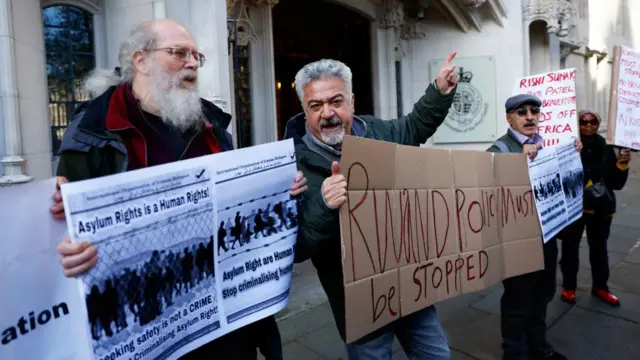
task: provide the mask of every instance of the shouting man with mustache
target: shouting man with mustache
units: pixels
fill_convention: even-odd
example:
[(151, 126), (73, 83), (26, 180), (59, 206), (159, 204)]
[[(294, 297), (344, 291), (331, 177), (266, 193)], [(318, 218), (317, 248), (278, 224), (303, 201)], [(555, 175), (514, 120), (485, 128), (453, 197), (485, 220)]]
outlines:
[[(354, 95), (352, 91), (352, 72), (344, 63), (334, 60), (321, 60), (304, 66), (296, 75), (295, 86), (304, 112), (294, 117), (288, 122), (286, 137), (294, 138), (299, 169), (303, 170), (309, 181), (309, 189), (303, 196), (300, 211), (300, 224), (295, 254), (297, 263), (311, 258), (323, 288), (328, 297), (337, 327), (344, 342), (345, 339), (345, 300), (342, 270), (341, 244), (339, 221), (339, 208), (346, 203), (347, 182), (340, 170), (342, 142), (345, 135), (376, 139), (405, 145), (416, 146), (426, 142), (443, 122), (453, 101), (459, 78), (451, 62), (457, 53), (453, 52), (449, 55), (434, 81), (429, 85), (410, 113), (395, 120), (383, 120), (370, 115), (354, 116)], [(355, 342), (345, 345), (350, 360), (387, 360), (391, 358), (393, 341), (396, 336), (410, 359), (422, 359), (443, 360), (451, 358), (448, 344), (433, 305), (424, 309), (403, 317)]]
[[(94, 99), (77, 111), (63, 138), (57, 172), (59, 182), (76, 181), (104, 176), (216, 153), (233, 150), (231, 136), (226, 130), (232, 117), (212, 103), (199, 97), (197, 70), (204, 65), (205, 60), (188, 30), (173, 20), (155, 20), (140, 25), (121, 46), (119, 56), (120, 69), (115, 72), (96, 69), (85, 82), (85, 86)], [(282, 359), (281, 341), (274, 317), (269, 317), (222, 336), (183, 356), (182, 359), (227, 359), (256, 360), (258, 346), (267, 360)], [(71, 278), (85, 273), (99, 262), (97, 248), (86, 242), (72, 243), (67, 237), (58, 246), (65, 275)], [(54, 204), (51, 209), (54, 218), (62, 220), (65, 215), (59, 188), (54, 194)], [(299, 171), (291, 189), (292, 196), (297, 196), (306, 190), (306, 180)]]
[[(535, 272), (509, 278), (503, 281), (504, 291), (501, 301), (501, 323), (503, 343), (504, 360), (527, 360), (531, 359), (560, 360), (566, 360), (565, 356), (555, 351), (551, 345), (546, 342), (546, 312), (547, 306), (554, 296), (556, 288), (556, 268), (558, 253), (556, 238), (553, 238), (543, 245), (545, 269)], [(510, 98), (505, 102), (506, 118), (510, 126), (506, 134), (496, 141), (487, 151), (503, 153), (524, 153), (532, 159), (537, 155), (537, 151), (542, 147), (543, 139), (538, 133), (538, 127), (540, 115), (541, 100), (535, 96), (527, 94), (520, 94)], [(580, 152), (583, 144), (576, 138), (576, 150)]]

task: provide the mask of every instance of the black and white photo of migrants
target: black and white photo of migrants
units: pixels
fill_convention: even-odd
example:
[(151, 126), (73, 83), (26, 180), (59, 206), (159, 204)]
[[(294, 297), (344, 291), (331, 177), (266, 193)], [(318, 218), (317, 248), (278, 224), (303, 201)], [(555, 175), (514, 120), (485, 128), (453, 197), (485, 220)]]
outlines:
[(568, 211), (568, 223), (572, 223), (582, 217), (583, 208), (584, 172), (580, 155), (575, 149), (573, 142), (569, 142), (568, 144), (556, 146), (556, 154), (558, 158), (562, 181), (562, 185)]
[(553, 201), (563, 190), (561, 179), (559, 173), (552, 174), (554, 175), (538, 179), (538, 180), (533, 186), (534, 195), (536, 200), (542, 202)]
[(82, 279), (94, 359), (165, 359), (186, 345), (208, 335), (220, 328), (214, 265), (214, 251), (215, 243), (213, 234), (215, 210), (212, 184), (200, 173), (190, 177), (166, 175), (168, 181), (157, 181), (160, 185), (141, 191), (142, 195), (131, 194), (118, 199), (114, 196), (112, 204), (105, 204), (98, 216), (103, 216), (114, 211), (135, 213), (140, 219), (125, 226), (118, 226), (91, 241), (98, 247), (99, 261)]
[(553, 146), (539, 150), (538, 154), (534, 160), (529, 162), (529, 174), (534, 198), (541, 226), (544, 242), (548, 241), (568, 224), (566, 201), (563, 189), (558, 160)]
[(216, 228), (217, 242), (216, 253), (224, 314), (228, 323), (242, 322), (244, 324), (274, 313), (287, 304), (294, 257), (294, 249), (298, 225), (298, 215), (297, 202), (290, 196), (291, 180), (297, 172), (293, 146), (285, 147), (277, 142), (274, 148), (283, 150), (268, 153), (268, 158), (258, 161), (258, 156), (251, 157), (254, 161), (231, 171), (224, 172), (216, 184), (218, 197), (218, 221)]
[(578, 170), (573, 170), (563, 171), (563, 175), (562, 182), (563, 187), (565, 196), (570, 203), (575, 199), (582, 198), (584, 178), (584, 174), (582, 169)]

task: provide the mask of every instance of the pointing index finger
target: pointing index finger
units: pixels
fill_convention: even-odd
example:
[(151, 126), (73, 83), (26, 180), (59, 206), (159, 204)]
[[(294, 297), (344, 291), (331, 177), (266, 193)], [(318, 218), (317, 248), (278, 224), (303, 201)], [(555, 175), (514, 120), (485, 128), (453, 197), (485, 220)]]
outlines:
[(458, 52), (454, 51), (450, 53), (446, 59), (444, 65), (446, 67), (448, 67), (450, 63), (455, 57), (457, 53)]

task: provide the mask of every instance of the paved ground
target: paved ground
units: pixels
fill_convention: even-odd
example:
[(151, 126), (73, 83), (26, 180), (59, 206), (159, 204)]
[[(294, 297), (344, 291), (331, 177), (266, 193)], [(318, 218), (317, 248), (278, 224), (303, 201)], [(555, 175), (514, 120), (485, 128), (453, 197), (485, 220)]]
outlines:
[[(548, 307), (548, 337), (551, 343), (571, 360), (625, 360), (640, 359), (640, 172), (633, 171), (625, 189), (617, 193), (619, 205), (609, 242), (611, 271), (610, 286), (621, 299), (622, 306), (614, 309), (590, 296), (590, 270), (586, 241), (583, 241), (580, 256), (579, 291), (577, 304), (573, 306), (565, 304), (558, 299), (560, 286), (555, 300)], [(283, 340), (285, 359), (302, 359), (306, 360), (327, 359), (346, 359), (346, 354), (333, 320), (327, 301), (310, 262), (306, 262), (295, 267), (290, 306), (277, 315)], [(501, 359), (499, 301), (503, 290), (500, 284), (481, 292), (470, 294), (439, 303), (436, 307), (450, 343), (453, 360), (488, 359)], [(396, 341), (393, 359), (407, 359)], [(635, 161), (632, 170), (640, 168), (640, 161)]]

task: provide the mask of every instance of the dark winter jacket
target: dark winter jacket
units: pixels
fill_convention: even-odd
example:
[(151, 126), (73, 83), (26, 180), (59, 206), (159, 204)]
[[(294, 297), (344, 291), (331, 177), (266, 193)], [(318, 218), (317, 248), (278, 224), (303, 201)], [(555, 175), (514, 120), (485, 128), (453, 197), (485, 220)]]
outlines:
[[(302, 139), (306, 132), (304, 114), (299, 114), (288, 121), (285, 138), (293, 138), (296, 145), (296, 152), (298, 167), (306, 176), (308, 183), (308, 189), (303, 195), (300, 207), (300, 224), (296, 248), (296, 263), (311, 258), (330, 303), (337, 327), (343, 340), (345, 339), (345, 302), (342, 270), (341, 241), (338, 210), (333, 210), (327, 207), (321, 193), (322, 182), (331, 175), (331, 162), (325, 157), (311, 150)], [(386, 121), (369, 115), (358, 116), (354, 121), (364, 124), (364, 137), (406, 145), (418, 146), (426, 142), (443, 122), (453, 101), (455, 90), (444, 96), (431, 84), (409, 114), (398, 119)], [(385, 327), (360, 340), (364, 341), (389, 327)]]
[[(77, 110), (71, 124), (65, 133), (59, 153), (60, 157), (56, 175), (65, 177), (71, 182), (105, 176), (128, 171), (129, 166), (129, 155), (119, 129), (109, 131), (109, 123), (113, 124), (112, 117), (117, 117), (114, 96), (118, 88), (114, 87)], [(232, 353), (239, 359), (255, 358), (255, 348), (259, 347), (262, 353), (271, 358), (281, 358), (282, 350), (278, 328), (273, 316), (269, 316), (210, 342), (184, 356), (183, 359), (223, 356), (227, 356)], [(232, 151), (233, 147), (231, 136), (226, 130), (232, 117), (210, 102), (201, 98), (204, 114), (207, 121), (202, 135), (211, 149), (215, 148), (221, 151)], [(146, 141), (135, 141), (135, 152), (147, 152)], [(129, 120), (120, 117), (118, 124), (126, 125)]]
[[(581, 152), (581, 158), (584, 171), (584, 181), (585, 185), (584, 198), (584, 212), (589, 214), (610, 215), (614, 214), (616, 210), (616, 197), (613, 190), (621, 190), (627, 182), (629, 165), (627, 164), (619, 164), (617, 160), (617, 156), (613, 147), (607, 144), (605, 139), (601, 136), (596, 134), (590, 137), (582, 137), (583, 148)], [(594, 198), (589, 188), (598, 182), (603, 182), (609, 195), (608, 200), (604, 201), (599, 201)]]
[[(105, 176), (127, 171), (129, 163), (128, 151), (119, 132), (107, 128), (107, 119), (117, 116), (112, 105), (112, 96), (118, 88), (114, 86), (92, 101), (85, 104), (77, 110), (70, 125), (65, 132), (59, 152), (59, 160), (56, 175), (65, 177), (71, 182)], [(218, 142), (222, 151), (234, 150), (231, 137), (226, 130), (232, 117), (225, 113), (214, 104), (202, 99), (204, 113), (208, 123), (204, 131)], [(142, 145), (139, 151), (143, 152), (147, 149)]]

